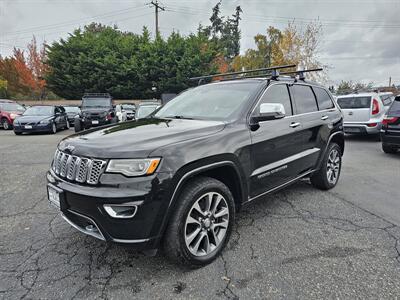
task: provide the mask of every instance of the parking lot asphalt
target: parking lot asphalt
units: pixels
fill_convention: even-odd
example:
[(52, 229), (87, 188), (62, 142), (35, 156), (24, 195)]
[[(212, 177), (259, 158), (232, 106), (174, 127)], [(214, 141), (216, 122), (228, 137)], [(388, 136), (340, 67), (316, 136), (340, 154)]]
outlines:
[(390, 299), (400, 297), (400, 154), (388, 155), (381, 151), (379, 141), (363, 137), (347, 139), (341, 179), (337, 187), (327, 192), (313, 189), (308, 181), (302, 181), (284, 190), (260, 200), (245, 208), (238, 216), (231, 240), (221, 257), (209, 266), (195, 270), (188, 270), (169, 263), (162, 255), (148, 257), (124, 247), (105, 243), (84, 235), (69, 226), (47, 202), (45, 173), (48, 169), (58, 141), (73, 131), (65, 131), (52, 135), (14, 136), (13, 132), (0, 131), (0, 298), (7, 299), (72, 299), (79, 298), (140, 299), (277, 299), (288, 298), (319, 299), (324, 298), (367, 299), (371, 298)]

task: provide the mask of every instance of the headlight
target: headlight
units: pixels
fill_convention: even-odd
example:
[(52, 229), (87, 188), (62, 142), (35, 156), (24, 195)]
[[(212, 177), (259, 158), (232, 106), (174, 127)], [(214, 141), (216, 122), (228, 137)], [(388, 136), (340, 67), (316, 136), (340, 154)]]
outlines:
[(42, 124), (47, 124), (51, 121), (49, 120), (43, 120), (38, 123)]
[(120, 159), (110, 160), (107, 167), (106, 172), (113, 173), (119, 173), (129, 177), (135, 176), (150, 175), (154, 173), (158, 166), (161, 159), (159, 158), (151, 158), (147, 159)]
[(11, 119), (15, 119), (18, 115), (13, 113), (11, 113), (10, 116)]

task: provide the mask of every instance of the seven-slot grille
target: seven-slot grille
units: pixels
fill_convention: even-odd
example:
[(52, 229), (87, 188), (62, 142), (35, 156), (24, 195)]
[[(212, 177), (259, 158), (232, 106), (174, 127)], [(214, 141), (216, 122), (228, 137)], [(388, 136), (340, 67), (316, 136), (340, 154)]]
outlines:
[(54, 158), (52, 168), (55, 173), (61, 177), (65, 178), (69, 180), (78, 182), (80, 183), (97, 184), (99, 180), (100, 176), (105, 169), (106, 161), (102, 160), (85, 158), (72, 155), (62, 152), (57, 149)]

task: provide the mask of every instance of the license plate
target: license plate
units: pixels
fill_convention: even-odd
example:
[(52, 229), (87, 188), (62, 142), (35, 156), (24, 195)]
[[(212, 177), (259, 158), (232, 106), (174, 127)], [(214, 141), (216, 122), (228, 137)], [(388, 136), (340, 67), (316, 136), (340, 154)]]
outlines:
[(96, 125), (100, 123), (99, 122), (98, 120), (94, 120), (93, 119), (92, 124)]
[(60, 208), (60, 194), (54, 189), (50, 187), (48, 187), (48, 199), (50, 203), (54, 205), (58, 208)]
[(32, 129), (32, 126), (30, 125), (25, 125), (25, 127), (23, 128), (28, 129)]
[(358, 128), (345, 128), (344, 131), (347, 132), (360, 132), (360, 129)]

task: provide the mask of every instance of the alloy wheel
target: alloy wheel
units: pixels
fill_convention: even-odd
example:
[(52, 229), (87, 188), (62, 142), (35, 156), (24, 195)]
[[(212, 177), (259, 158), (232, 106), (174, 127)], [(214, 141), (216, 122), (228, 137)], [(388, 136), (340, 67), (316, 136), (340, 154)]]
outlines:
[(184, 231), (186, 245), (191, 254), (198, 257), (208, 255), (220, 246), (226, 235), (229, 223), (229, 208), (226, 200), (219, 192), (208, 192), (197, 199), (192, 206), (187, 216)]
[(4, 120), (3, 123), (3, 127), (6, 131), (7, 130), (9, 129), (9, 125), (7, 120)]
[(327, 174), (327, 178), (329, 182), (329, 183), (334, 184), (337, 182), (339, 174), (340, 168), (340, 155), (337, 149), (332, 149), (330, 153), (329, 154), (327, 164), (327, 171), (326, 169)]

